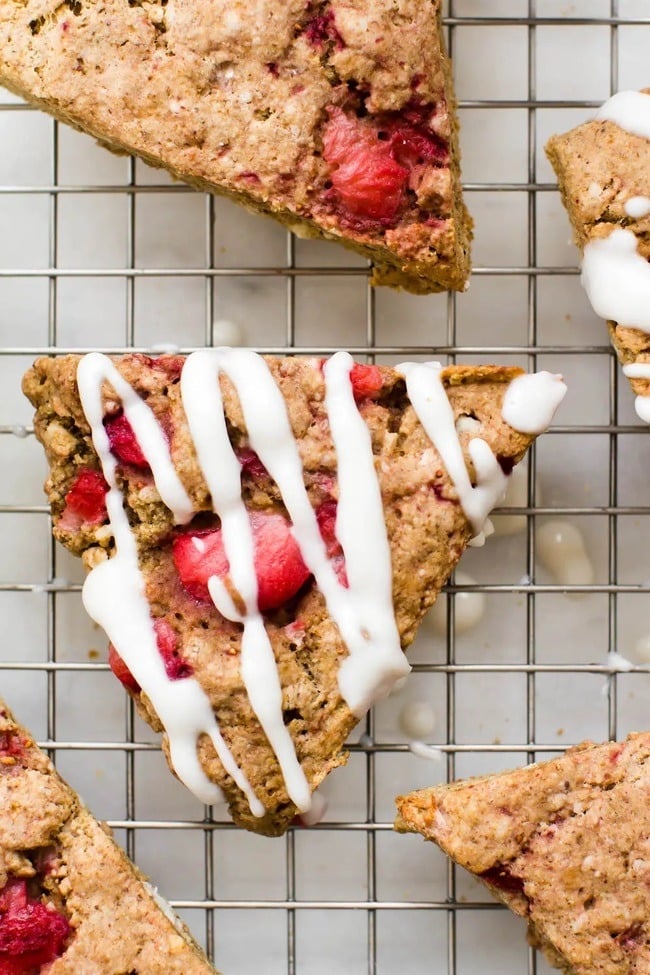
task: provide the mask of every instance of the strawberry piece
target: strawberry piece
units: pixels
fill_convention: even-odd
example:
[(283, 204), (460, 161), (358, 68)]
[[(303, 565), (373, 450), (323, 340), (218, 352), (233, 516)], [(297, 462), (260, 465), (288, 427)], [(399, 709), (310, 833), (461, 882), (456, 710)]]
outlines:
[(125, 414), (121, 411), (104, 419), (104, 424), (108, 437), (111, 451), (120, 462), (144, 469), (149, 469), (149, 464), (140, 447), (130, 423)]
[(341, 552), (341, 548), (335, 533), (336, 524), (337, 502), (333, 500), (329, 500), (322, 503), (316, 510), (316, 516), (321, 536), (326, 545), (327, 555), (332, 556)]
[(348, 580), (343, 551), (335, 533), (336, 525), (337, 503), (334, 499), (323, 502), (316, 510), (316, 517), (321, 535), (326, 545), (326, 550), (338, 579), (342, 586), (348, 589)]
[(330, 8), (324, 14), (316, 15), (308, 21), (304, 32), (307, 39), (311, 45), (317, 48), (321, 48), (329, 42), (333, 42), (336, 48), (340, 50), (345, 47), (344, 42), (336, 27), (334, 13)]
[(191, 677), (194, 672), (192, 666), (183, 659), (179, 651), (177, 635), (174, 629), (163, 618), (156, 618), (154, 622), (158, 649), (162, 657), (167, 675), (171, 681)]
[(248, 474), (254, 479), (258, 479), (269, 476), (266, 468), (255, 451), (249, 448), (242, 448), (235, 451), (244, 472)]
[(140, 686), (135, 679), (124, 661), (118, 653), (113, 644), (109, 642), (108, 651), (108, 663), (115, 676), (121, 682), (125, 689), (135, 694), (139, 694), (141, 690)]
[(381, 389), (383, 385), (383, 378), (380, 368), (374, 365), (355, 363), (350, 372), (350, 379), (352, 384), (354, 397), (356, 401), (374, 397)]
[(324, 160), (331, 166), (330, 181), (344, 212), (356, 218), (365, 218), (389, 224), (396, 218), (410, 172), (391, 157), (391, 144), (380, 140), (374, 128), (358, 119), (349, 117), (340, 109), (334, 109), (323, 133)]
[(88, 468), (83, 468), (78, 474), (71, 488), (65, 496), (66, 505), (59, 524), (65, 529), (68, 522), (75, 522), (69, 526), (78, 529), (82, 524), (95, 525), (104, 521), (107, 515), (106, 509), (105, 496), (109, 489), (102, 472)]
[(393, 158), (402, 165), (411, 169), (424, 163), (434, 163), (441, 164), (447, 162), (448, 154), (446, 146), (438, 140), (434, 134), (420, 130), (410, 125), (398, 125), (393, 128), (390, 140), (390, 145)]
[[(25, 749), (25, 744), (23, 738), (18, 733), (10, 731), (0, 733), (0, 758), (17, 760), (23, 756)], [(6, 766), (0, 763), (0, 772)]]
[[(193, 676), (193, 667), (183, 659), (178, 649), (178, 642), (176, 632), (163, 618), (156, 618), (154, 622), (157, 646), (164, 663), (166, 673), (170, 680), (177, 680)], [(113, 644), (109, 642), (108, 655), (108, 662), (114, 674), (126, 689), (136, 694), (140, 693), (141, 689), (128, 667), (117, 651)]]
[(63, 953), (70, 931), (69, 922), (64, 916), (28, 894), (26, 880), (12, 878), (0, 893), (0, 975), (37, 975), (43, 966), (53, 961)]
[[(291, 525), (283, 515), (254, 512), (250, 516), (255, 548), (255, 568), (258, 584), (258, 606), (261, 612), (278, 608), (294, 596), (307, 580), (310, 574), (302, 559), (299, 548), (290, 530)], [(177, 536), (173, 544), (173, 556), (175, 565), (182, 583), (187, 592), (197, 600), (206, 602), (210, 600), (208, 581), (213, 575), (225, 579), (230, 569), (224, 548), (221, 529), (205, 532), (187, 532)]]

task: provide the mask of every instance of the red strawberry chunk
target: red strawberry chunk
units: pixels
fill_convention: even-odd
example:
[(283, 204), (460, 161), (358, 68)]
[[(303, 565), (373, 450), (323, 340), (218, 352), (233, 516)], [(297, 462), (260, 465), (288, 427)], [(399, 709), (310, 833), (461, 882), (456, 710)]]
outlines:
[(21, 735), (15, 732), (10, 731), (0, 732), (0, 771), (15, 764), (17, 760), (23, 756), (25, 749), (25, 743)]
[(28, 894), (26, 880), (12, 878), (0, 893), (0, 975), (37, 975), (43, 966), (53, 961), (63, 953), (70, 931), (69, 922), (64, 916)]
[(96, 525), (104, 521), (107, 515), (106, 509), (105, 496), (109, 488), (101, 471), (94, 470), (89, 468), (83, 468), (78, 474), (71, 488), (65, 496), (66, 505), (59, 524), (65, 529), (70, 521), (70, 529), (79, 528), (81, 524)]
[(334, 12), (330, 9), (323, 14), (315, 16), (308, 21), (305, 30), (305, 35), (308, 41), (315, 47), (320, 48), (330, 41), (334, 43), (337, 49), (342, 49), (345, 45), (342, 38), (335, 25), (335, 21)]
[(118, 653), (113, 644), (109, 642), (108, 651), (108, 663), (115, 676), (127, 690), (135, 694), (139, 694), (141, 690), (140, 686), (135, 679), (124, 661)]
[(411, 125), (398, 125), (392, 130), (390, 144), (393, 157), (402, 165), (412, 168), (423, 163), (436, 163), (441, 164), (447, 162), (448, 154), (446, 146), (438, 140), (433, 133), (424, 132)]
[(372, 127), (358, 119), (349, 117), (340, 109), (334, 109), (323, 133), (324, 158), (331, 168), (330, 179), (336, 195), (344, 210), (353, 217), (370, 219), (390, 223), (396, 218), (408, 178), (409, 172), (392, 157), (390, 143), (381, 141)]
[[(302, 559), (299, 548), (292, 534), (290, 522), (282, 514), (255, 512), (250, 515), (255, 548), (255, 568), (258, 585), (258, 606), (261, 612), (280, 607), (293, 597), (308, 579), (310, 574)], [(210, 598), (208, 587), (208, 580), (215, 575), (225, 580), (230, 568), (224, 548), (221, 529), (205, 532), (187, 532), (177, 536), (173, 544), (173, 559), (181, 581), (188, 593), (199, 601), (208, 602)]]
[(129, 421), (121, 410), (118, 414), (104, 418), (104, 424), (108, 437), (111, 451), (120, 462), (144, 469), (149, 469), (149, 464), (142, 451)]
[(338, 579), (342, 586), (347, 588), (349, 584), (342, 548), (336, 536), (336, 525), (337, 503), (334, 499), (323, 502), (316, 510), (316, 515), (321, 535), (326, 545), (326, 550)]
[[(157, 646), (164, 663), (166, 673), (170, 680), (177, 680), (193, 676), (193, 667), (183, 659), (179, 651), (177, 635), (173, 628), (163, 618), (156, 618), (154, 622)], [(114, 674), (126, 689), (136, 694), (140, 693), (141, 689), (128, 667), (117, 651), (113, 644), (109, 643), (108, 653), (110, 666)]]
[(248, 474), (254, 479), (258, 479), (269, 476), (266, 468), (255, 451), (249, 448), (242, 448), (235, 451), (244, 472)]
[(193, 676), (193, 667), (183, 659), (178, 648), (178, 639), (175, 630), (162, 618), (154, 619), (154, 627), (156, 634), (158, 649), (162, 657), (167, 675), (170, 680), (177, 680)]
[(373, 398), (381, 389), (383, 385), (383, 378), (380, 368), (374, 365), (355, 363), (350, 372), (350, 379), (352, 384), (354, 397), (357, 401), (369, 398)]

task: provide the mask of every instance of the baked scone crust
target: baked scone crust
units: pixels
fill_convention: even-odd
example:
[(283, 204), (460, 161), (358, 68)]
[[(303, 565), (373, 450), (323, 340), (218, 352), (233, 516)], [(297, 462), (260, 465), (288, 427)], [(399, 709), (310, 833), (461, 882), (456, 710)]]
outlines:
[[(181, 589), (171, 552), (175, 529), (170, 512), (161, 501), (150, 476), (126, 467), (120, 472), (128, 517), (137, 541), (152, 614), (170, 621), (187, 662), (209, 698), (225, 741), (268, 812), (261, 820), (252, 815), (246, 799), (225, 772), (207, 736), (199, 740), (199, 755), (209, 777), (223, 788), (235, 821), (256, 831), (278, 836), (290, 825), (297, 811), (288, 796), (278, 762), (250, 705), (239, 668), (240, 630), (221, 616), (212, 605), (198, 604)], [(377, 397), (357, 404), (370, 431), (392, 561), (393, 605), (402, 648), (409, 647), (423, 616), (443, 586), (473, 534), (452, 481), (407, 398), (404, 380), (391, 368), (379, 367), (383, 387)], [(266, 625), (280, 675), (284, 718), (312, 792), (333, 768), (345, 761), (344, 744), (357, 720), (343, 701), (338, 683), (338, 670), (347, 650), (319, 590), (311, 584), (287, 610), (268, 615)], [(36, 408), (35, 433), (45, 448), (51, 472), (45, 487), (52, 509), (55, 537), (92, 568), (112, 554), (112, 537), (107, 525), (69, 527), (64, 515), (66, 498), (79, 470), (99, 467), (75, 382), (79, 356), (39, 359), (24, 378), (23, 390)], [(336, 461), (324, 401), (324, 380), (318, 359), (267, 357), (268, 366), (283, 395), (304, 468), (304, 481), (313, 507), (336, 498)], [(135, 354), (113, 359), (120, 373), (147, 402), (168, 434), (172, 459), (200, 519), (211, 517), (211, 501), (188, 431), (178, 383), (183, 357), (164, 356), (154, 359)], [(484, 439), (507, 472), (520, 460), (533, 438), (513, 430), (500, 415), (506, 388), (522, 370), (488, 366), (451, 366), (441, 374), (455, 417), (471, 418), (473, 434)], [(243, 472), (243, 496), (249, 511), (285, 511), (277, 486), (267, 477)], [(229, 379), (220, 379), (230, 438), (237, 451), (249, 447), (241, 407)], [(135, 697), (143, 717), (158, 731), (161, 725), (144, 692)], [(467, 450), (471, 435), (465, 430), (459, 434), (470, 472), (474, 471)], [(105, 388), (105, 410), (118, 406), (109, 388)]]
[(583, 744), (550, 761), (485, 777), (478, 777), (397, 797), (398, 816), (394, 827), (401, 832), (416, 832), (438, 844), (449, 856), (484, 882), (492, 894), (529, 922), (529, 942), (543, 951), (551, 963), (571, 975), (623, 975), (650, 970), (650, 806), (650, 733), (630, 735), (623, 743)]
[[(271, 215), (302, 235), (338, 240), (374, 260), (374, 281), (423, 293), (467, 286), (472, 223), (462, 203), (456, 118), (450, 66), (442, 35), (439, 0), (328, 0), (321, 2), (258, 0), (214, 4), (204, 0), (144, 0), (128, 4), (118, 0), (28, 0), (24, 3), (0, 0), (0, 83), (66, 123), (89, 133), (113, 151), (132, 153), (200, 189), (221, 193), (256, 211)], [(324, 159), (323, 133), (332, 114), (341, 111), (364, 131), (369, 122), (396, 124), (405, 112), (415, 115), (412, 148), (421, 136), (447, 147), (434, 166), (413, 167), (406, 209), (395, 220), (348, 219), (341, 207), (332, 206), (331, 168)]]
[(29, 733), (17, 723), (4, 703), (0, 699), (0, 891), (12, 877), (38, 881), (46, 898), (66, 915), (71, 929), (65, 950), (47, 969), (49, 975), (120, 975), (131, 971), (143, 975), (215, 975), (214, 970), (184, 924), (172, 915), (143, 876), (113, 841), (109, 828), (95, 820), (70, 787), (61, 778), (48, 758), (35, 744)]
[[(553, 136), (546, 145), (546, 153), (556, 173), (563, 202), (570, 220), (577, 246), (582, 250), (590, 241), (605, 238), (617, 227), (633, 232), (637, 240), (637, 251), (646, 259), (650, 259), (650, 214), (638, 219), (626, 214), (625, 203), (633, 196), (649, 196), (650, 140), (626, 131), (610, 120), (593, 120), (580, 125), (565, 134)], [(611, 340), (621, 364), (650, 363), (650, 334), (609, 320), (608, 327)], [(643, 378), (630, 378), (629, 383), (637, 396), (650, 396), (650, 380)]]

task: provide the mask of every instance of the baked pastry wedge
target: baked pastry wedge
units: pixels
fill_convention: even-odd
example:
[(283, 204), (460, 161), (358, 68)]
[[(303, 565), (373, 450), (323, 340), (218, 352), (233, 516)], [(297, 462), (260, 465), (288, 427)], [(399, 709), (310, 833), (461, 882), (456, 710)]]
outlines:
[(641, 92), (623, 91), (610, 98), (591, 120), (563, 135), (553, 137), (546, 146), (547, 155), (557, 174), (562, 197), (574, 231), (576, 242), (583, 252), (582, 281), (595, 312), (607, 320), (612, 343), (635, 392), (637, 413), (645, 422), (650, 422), (650, 246), (650, 89)]
[(18, 724), (0, 699), (0, 975), (90, 975), (125, 975), (216, 975), (190, 933), (112, 839), (108, 828), (94, 819), (77, 796), (60, 777), (49, 759), (35, 744), (28, 732)]
[(552, 760), (511, 771), (418, 791), (397, 799), (398, 815), (395, 826), (400, 832), (416, 832), (437, 843), (446, 854), (485, 883), (491, 893), (528, 922), (529, 943), (542, 950), (551, 963), (570, 975), (625, 975), (650, 971), (650, 733), (633, 734), (623, 743), (583, 744)]
[(471, 221), (462, 202), (456, 120), (450, 67), (442, 35), (439, 0), (359, 0), (353, 4), (337, 0), (233, 0), (214, 3), (207, 0), (26, 0), (0, 0), (0, 84), (60, 119), (88, 133), (114, 151), (132, 153), (200, 189), (221, 193), (253, 210), (273, 216), (300, 235), (338, 240), (374, 261), (373, 281), (422, 293), (466, 287), (470, 269)]
[(39, 359), (24, 378), (23, 390), (36, 408), (35, 429), (51, 465), (47, 485), (56, 537), (90, 569), (83, 593), (86, 609), (110, 636), (112, 668), (135, 698), (143, 718), (164, 734), (164, 747), (175, 774), (204, 802), (216, 802), (222, 789), (236, 823), (275, 836), (312, 807), (312, 794), (331, 769), (344, 762), (343, 744), (357, 722), (409, 669), (403, 652), (470, 539), (481, 535), (488, 513), (504, 493), (508, 475), (536, 435), (547, 426), (566, 389), (558, 376), (498, 367), (407, 364), (394, 368), (356, 364), (346, 352), (329, 358), (265, 358), (245, 349), (219, 349), (154, 359), (137, 353), (113, 359), (100, 354)]

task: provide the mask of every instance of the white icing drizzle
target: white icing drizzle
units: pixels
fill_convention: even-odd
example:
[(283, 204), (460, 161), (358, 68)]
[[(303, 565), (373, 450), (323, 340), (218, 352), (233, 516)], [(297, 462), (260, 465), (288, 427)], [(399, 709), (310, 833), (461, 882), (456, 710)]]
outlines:
[(611, 120), (622, 129), (632, 134), (650, 139), (650, 96), (642, 92), (629, 90), (616, 93), (604, 103), (595, 115), (596, 120)]
[[(641, 379), (650, 380), (650, 363), (634, 363), (623, 366), (623, 372), (626, 377), (630, 379)], [(650, 423), (650, 395), (637, 395), (635, 399), (635, 409), (639, 417), (646, 423)]]
[(650, 333), (650, 264), (638, 253), (636, 237), (631, 230), (616, 228), (607, 237), (590, 241), (585, 246), (582, 267), (581, 282), (586, 291), (593, 309), (600, 317)]
[(272, 646), (257, 604), (258, 590), (254, 559), (254, 542), (248, 513), (241, 494), (241, 467), (229, 438), (218, 376), (222, 372), (229, 376), (239, 394), (245, 415), (253, 400), (257, 412), (266, 417), (267, 447), (272, 453), (278, 427), (286, 417), (286, 408), (280, 393), (282, 412), (278, 417), (277, 402), (267, 395), (268, 382), (277, 387), (263, 359), (248, 351), (224, 349), (194, 353), (186, 362), (181, 375), (181, 390), (184, 408), (199, 463), (212, 497), (213, 509), (220, 519), (225, 552), (229, 563), (232, 582), (244, 602), (245, 612), (240, 615), (220, 578), (212, 577), (208, 585), (215, 607), (228, 619), (243, 624), (241, 647), (241, 672), (252, 707), (275, 753), (283, 773), (289, 796), (301, 812), (311, 808), (311, 795), (308, 782), (298, 760), (290, 733), (283, 721), (281, 685)]
[[(181, 395), (198, 460), (219, 518), (231, 581), (241, 600), (237, 606), (221, 578), (213, 575), (207, 586), (216, 608), (224, 617), (242, 624), (241, 669), (249, 699), (281, 767), (289, 796), (303, 815), (315, 806), (291, 737), (283, 722), (282, 690), (273, 651), (258, 604), (253, 532), (241, 491), (241, 466), (229, 439), (218, 375), (227, 374), (237, 393), (251, 445), (280, 490), (296, 542), (348, 650), (339, 670), (340, 692), (352, 711), (359, 717), (411, 670), (402, 651), (392, 603), (392, 568), (381, 495), (369, 430), (356, 405), (349, 374), (354, 362), (347, 353), (338, 353), (324, 365), (325, 403), (337, 464), (338, 500), (335, 532), (344, 554), (348, 586), (342, 585), (332, 565), (304, 484), (302, 464), (282, 394), (263, 358), (248, 350), (223, 348), (197, 352), (187, 357), (181, 376)], [(117, 466), (104, 425), (102, 385), (107, 380), (119, 399), (153, 475), (159, 494), (179, 525), (192, 519), (193, 506), (173, 466), (166, 439), (151, 410), (106, 357), (95, 352), (83, 358), (76, 373), (81, 400), (109, 489), (106, 502), (116, 553), (91, 571), (84, 586), (83, 599), (90, 616), (104, 628), (120, 656), (151, 701), (168, 735), (172, 765), (180, 778), (203, 802), (215, 802), (222, 794), (203, 772), (197, 754), (197, 738), (208, 734), (225, 769), (245, 795), (255, 816), (264, 816), (264, 809), (221, 735), (207, 696), (193, 677), (170, 681), (158, 650), (136, 546), (117, 481)], [(470, 482), (456, 428), (454, 414), (441, 381), (439, 364), (405, 364), (400, 367), (412, 404), (454, 482), (462, 508), (478, 536), (489, 512), (504, 492), (507, 479), (486, 442), (474, 437), (467, 447), (476, 471), (476, 488)], [(535, 433), (541, 431), (542, 416), (551, 415), (559, 399), (557, 377), (521, 391), (535, 400), (528, 413), (522, 403), (513, 412), (534, 418)]]
[(538, 435), (548, 428), (558, 407), (566, 395), (567, 390), (561, 376), (544, 371), (535, 373), (520, 375), (510, 383), (504, 397), (502, 415), (505, 421), (514, 429), (522, 433)]
[[(123, 399), (124, 410), (133, 426), (144, 454), (164, 467), (160, 447), (161, 430), (140, 418), (148, 408), (140, 399), (141, 407), (133, 403), (131, 396), (138, 396), (119, 375), (108, 358), (98, 353), (91, 353), (82, 359), (77, 370), (77, 380), (82, 408), (91, 427), (93, 443), (109, 488), (106, 498), (107, 511), (116, 549), (114, 556), (95, 567), (86, 578), (82, 595), (86, 611), (104, 630), (140, 686), (144, 688), (168, 735), (172, 766), (185, 785), (202, 801), (208, 804), (222, 801), (221, 791), (204, 773), (198, 758), (196, 744), (200, 734), (209, 735), (224, 767), (248, 798), (253, 812), (262, 808), (220, 734), (208, 699), (194, 678), (170, 681), (157, 646), (156, 636), (139, 564), (135, 538), (131, 531), (117, 480), (117, 467), (103, 423), (102, 383), (107, 378)], [(186, 517), (182, 505), (179, 514)], [(171, 467), (168, 448), (164, 446)]]
[(478, 437), (471, 440), (468, 449), (476, 473), (476, 487), (471, 484), (459, 438), (456, 431), (454, 413), (440, 378), (441, 366), (437, 363), (403, 363), (395, 368), (406, 380), (408, 396), (428, 436), (438, 451), (458, 494), (460, 504), (471, 525), (475, 535), (480, 537), (489, 513), (504, 496), (507, 484), (507, 478), (487, 443)]
[(624, 204), (624, 208), (627, 215), (634, 219), (641, 219), (650, 213), (650, 198), (641, 195), (637, 195), (629, 198)]

